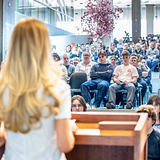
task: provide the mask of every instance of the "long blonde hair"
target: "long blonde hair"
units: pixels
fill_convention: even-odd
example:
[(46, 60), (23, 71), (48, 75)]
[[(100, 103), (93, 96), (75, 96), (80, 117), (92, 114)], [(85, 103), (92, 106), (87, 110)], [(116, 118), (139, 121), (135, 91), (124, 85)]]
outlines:
[[(41, 22), (35, 19), (27, 18), (29, 19), (24, 19), (19, 22), (14, 29), (11, 37), (4, 66), (0, 78), (0, 117), (1, 121), (4, 121), (5, 127), (10, 130), (16, 132), (26, 133), (33, 129), (39, 129), (41, 126), (41, 122), (38, 127), (35, 127), (37, 122), (40, 122), (40, 119), (43, 115), (42, 114), (42, 109), (47, 106), (49, 113), (45, 118), (49, 117), (49, 116), (54, 114), (58, 114), (59, 108), (61, 101), (58, 94), (53, 91), (53, 87), (57, 84), (57, 82), (60, 78), (60, 70), (57, 65), (52, 63), (51, 51), (51, 47), (50, 43), (48, 30), (46, 26)], [(2, 98), (7, 87), (9, 90), (9, 99), (7, 107), (5, 106)], [(46, 95), (51, 96), (54, 100), (54, 104), (50, 104), (44, 101)], [(43, 98), (37, 97), (37, 90), (42, 87), (43, 88), (42, 92)]]

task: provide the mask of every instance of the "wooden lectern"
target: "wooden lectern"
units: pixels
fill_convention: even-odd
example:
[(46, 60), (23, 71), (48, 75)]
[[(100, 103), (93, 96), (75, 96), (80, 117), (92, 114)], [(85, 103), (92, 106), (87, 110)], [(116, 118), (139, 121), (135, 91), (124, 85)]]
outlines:
[(88, 112), (82, 113), (72, 112), (72, 119), (76, 119), (76, 123), (79, 128), (75, 136), (75, 145), (72, 151), (66, 154), (67, 160), (147, 160), (147, 123), (148, 113), (108, 113)]

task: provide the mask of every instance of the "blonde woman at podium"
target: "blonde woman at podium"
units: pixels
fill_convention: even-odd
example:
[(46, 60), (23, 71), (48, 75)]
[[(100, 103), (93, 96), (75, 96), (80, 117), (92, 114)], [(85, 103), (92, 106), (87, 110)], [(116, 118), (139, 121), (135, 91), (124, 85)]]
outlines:
[(69, 120), (71, 116), (71, 110), (70, 91), (68, 86), (61, 80), (60, 68), (52, 61), (51, 49), (48, 30), (46, 26), (41, 22), (37, 20), (29, 18), (30, 19), (24, 19), (19, 22), (14, 29), (11, 37), (5, 62), (1, 75), (0, 80), (0, 117), (4, 124), (6, 131), (7, 137), (5, 149), (5, 160), (59, 160), (63, 152), (68, 152), (73, 148), (74, 144), (73, 127), (70, 126)]

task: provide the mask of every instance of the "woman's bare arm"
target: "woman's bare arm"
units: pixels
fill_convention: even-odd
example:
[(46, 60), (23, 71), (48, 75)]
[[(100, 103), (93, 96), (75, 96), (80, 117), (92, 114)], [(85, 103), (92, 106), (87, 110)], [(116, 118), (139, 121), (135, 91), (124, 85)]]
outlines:
[(66, 153), (72, 150), (73, 149), (75, 140), (73, 134), (72, 129), (70, 125), (69, 119), (61, 119), (59, 120), (55, 120), (55, 129), (57, 133), (57, 143), (58, 149), (62, 152)]

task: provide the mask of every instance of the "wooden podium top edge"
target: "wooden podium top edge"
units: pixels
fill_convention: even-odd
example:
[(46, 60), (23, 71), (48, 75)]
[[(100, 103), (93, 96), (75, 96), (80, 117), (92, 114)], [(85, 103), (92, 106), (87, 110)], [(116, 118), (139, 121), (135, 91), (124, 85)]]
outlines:
[(71, 112), (72, 115), (131, 115), (135, 116), (139, 115), (140, 116), (141, 114), (145, 114), (143, 113), (129, 113), (123, 112), (125, 113), (120, 112), (122, 113), (118, 112)]
[(72, 112), (72, 119), (76, 119), (76, 122), (83, 123), (99, 123), (101, 121), (135, 121), (139, 122), (138, 121), (143, 114), (146, 114), (144, 113), (104, 113), (88, 112), (90, 113), (86, 112), (82, 112), (78, 113), (76, 112)]

